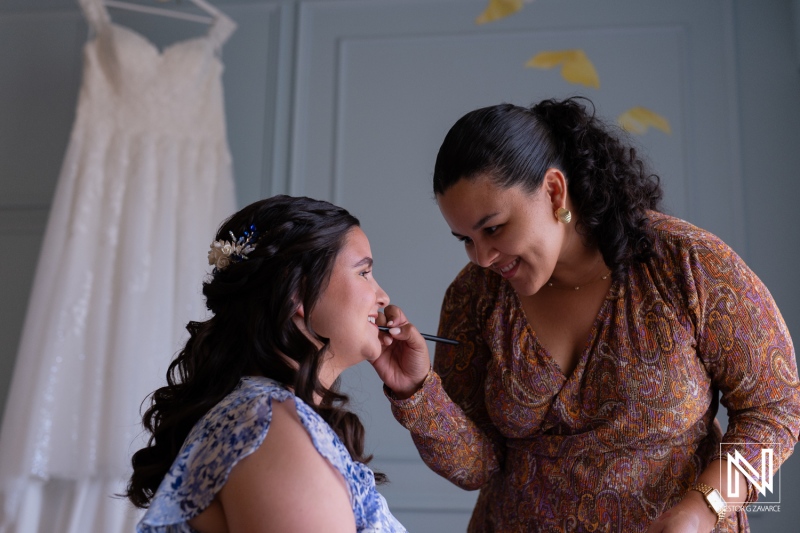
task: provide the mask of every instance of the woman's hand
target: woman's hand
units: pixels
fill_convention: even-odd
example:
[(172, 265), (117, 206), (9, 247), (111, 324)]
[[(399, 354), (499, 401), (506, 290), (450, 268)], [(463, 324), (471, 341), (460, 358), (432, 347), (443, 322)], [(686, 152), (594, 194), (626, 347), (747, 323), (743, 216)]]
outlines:
[(371, 362), (379, 376), (389, 389), (400, 399), (409, 397), (420, 388), (430, 369), (430, 358), (426, 342), (415, 327), (409, 322), (400, 308), (393, 305), (388, 305), (376, 321), (379, 326), (387, 326), (391, 328), (388, 333), (384, 332), (380, 334), (384, 347), (379, 357)]
[(712, 531), (716, 523), (716, 517), (706, 504), (701, 493), (693, 490), (688, 493), (679, 503), (666, 511), (648, 528), (647, 533), (708, 533)]

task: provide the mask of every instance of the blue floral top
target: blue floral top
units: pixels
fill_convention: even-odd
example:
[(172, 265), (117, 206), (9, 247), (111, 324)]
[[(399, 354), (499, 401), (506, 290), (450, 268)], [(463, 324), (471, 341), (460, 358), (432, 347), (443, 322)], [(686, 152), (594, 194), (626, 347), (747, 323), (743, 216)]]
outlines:
[(226, 482), (231, 469), (242, 459), (255, 451), (267, 436), (272, 416), (272, 402), (293, 399), (301, 422), (310, 435), (315, 448), (341, 473), (346, 482), (358, 532), (405, 532), (406, 530), (389, 511), (386, 501), (376, 489), (373, 472), (364, 464), (354, 461), (334, 431), (314, 410), (275, 381), (261, 377), (244, 377), (233, 391), (199, 420), (187, 437), (171, 468), (162, 481), (146, 513), (136, 528), (138, 533), (196, 533), (187, 522), (208, 506)]

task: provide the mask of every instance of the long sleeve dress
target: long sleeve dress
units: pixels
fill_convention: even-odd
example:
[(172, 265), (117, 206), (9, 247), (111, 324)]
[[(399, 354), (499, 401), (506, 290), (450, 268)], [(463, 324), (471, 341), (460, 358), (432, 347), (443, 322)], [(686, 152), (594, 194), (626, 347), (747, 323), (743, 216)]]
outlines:
[[(791, 454), (800, 430), (800, 389), (793, 345), (782, 316), (766, 287), (730, 248), (715, 236), (678, 219), (658, 213), (650, 213), (657, 257), (647, 262), (630, 264), (616, 277), (594, 323), (585, 348), (574, 371), (568, 377), (539, 343), (512, 286), (495, 273), (471, 264), (465, 267), (446, 292), (441, 315), (439, 334), (460, 340), (460, 346), (438, 345), (432, 372), (419, 392), (407, 400), (391, 400), (394, 415), (410, 432), (423, 460), (435, 471), (464, 489), (481, 489), (469, 527), (469, 532), (643, 531), (665, 510), (678, 502), (710, 462), (738, 451), (755, 468), (760, 470), (762, 443), (773, 443), (775, 469)], [(720, 525), (720, 531), (749, 532), (745, 511), (730, 514)], [(730, 418), (725, 435), (717, 422), (718, 392)], [(758, 496), (748, 483), (750, 501)]]

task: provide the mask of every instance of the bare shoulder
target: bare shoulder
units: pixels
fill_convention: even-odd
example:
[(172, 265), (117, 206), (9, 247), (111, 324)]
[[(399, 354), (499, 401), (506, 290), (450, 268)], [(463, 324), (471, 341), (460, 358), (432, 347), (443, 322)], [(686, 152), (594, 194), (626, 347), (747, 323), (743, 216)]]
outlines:
[(315, 448), (296, 411), (294, 402), (290, 400), (285, 402), (272, 401), (273, 413), (269, 431), (260, 447), (233, 467), (229, 477), (219, 494), (229, 531), (233, 533), (242, 531), (262, 533), (282, 531), (304, 532), (308, 531), (355, 532), (355, 521), (344, 478)]

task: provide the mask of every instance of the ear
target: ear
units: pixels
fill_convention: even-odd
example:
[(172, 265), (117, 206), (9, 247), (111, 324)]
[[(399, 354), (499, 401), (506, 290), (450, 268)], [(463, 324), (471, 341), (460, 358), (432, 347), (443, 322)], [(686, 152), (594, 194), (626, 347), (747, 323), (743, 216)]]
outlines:
[(545, 173), (542, 184), (542, 188), (546, 194), (553, 211), (566, 206), (567, 200), (567, 188), (566, 179), (562, 171), (551, 166)]
[(309, 336), (305, 322), (305, 311), (302, 303), (298, 303), (295, 309), (295, 311), (291, 318), (296, 327), (308, 337)]

